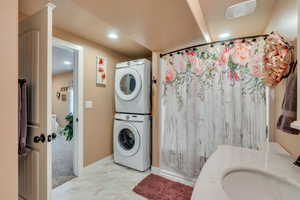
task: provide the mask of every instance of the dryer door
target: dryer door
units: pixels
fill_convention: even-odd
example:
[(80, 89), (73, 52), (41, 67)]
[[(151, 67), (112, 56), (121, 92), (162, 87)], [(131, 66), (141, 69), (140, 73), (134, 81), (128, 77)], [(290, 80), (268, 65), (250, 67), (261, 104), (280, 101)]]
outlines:
[(123, 155), (124, 156), (132, 156), (136, 154), (140, 147), (140, 136), (136, 128), (130, 124), (124, 123), (123, 125), (118, 128), (117, 141), (116, 143), (119, 153)]
[(140, 91), (142, 86), (142, 82), (141, 78), (139, 74), (136, 70), (128, 68), (124, 68), (122, 69), (117, 69), (117, 72), (115, 88), (117, 94), (122, 100), (129, 101), (137, 97)]

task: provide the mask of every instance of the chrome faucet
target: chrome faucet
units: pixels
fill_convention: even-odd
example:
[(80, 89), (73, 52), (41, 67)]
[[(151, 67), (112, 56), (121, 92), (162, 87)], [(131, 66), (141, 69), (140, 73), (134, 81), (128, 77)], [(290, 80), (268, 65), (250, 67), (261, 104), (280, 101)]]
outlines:
[(298, 158), (294, 163), (296, 166), (300, 167), (300, 155)]

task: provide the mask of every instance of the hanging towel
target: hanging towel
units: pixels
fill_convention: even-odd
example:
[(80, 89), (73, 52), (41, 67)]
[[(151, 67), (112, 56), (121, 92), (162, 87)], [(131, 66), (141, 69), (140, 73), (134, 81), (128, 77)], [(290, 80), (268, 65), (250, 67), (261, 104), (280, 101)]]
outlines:
[(19, 83), (18, 94), (18, 111), (19, 109), (18, 118), (18, 124), (19, 130), (18, 128), (19, 144), (18, 151), (19, 155), (24, 156), (29, 152), (29, 148), (27, 146), (27, 92), (28, 84), (25, 82), (27, 81), (23, 81)]
[(282, 105), (282, 113), (279, 118), (277, 124), (277, 128), (283, 131), (284, 132), (297, 135), (299, 134), (299, 130), (290, 127), (291, 123), (296, 120), (297, 114), (297, 74), (293, 72), (288, 80), (288, 81)]

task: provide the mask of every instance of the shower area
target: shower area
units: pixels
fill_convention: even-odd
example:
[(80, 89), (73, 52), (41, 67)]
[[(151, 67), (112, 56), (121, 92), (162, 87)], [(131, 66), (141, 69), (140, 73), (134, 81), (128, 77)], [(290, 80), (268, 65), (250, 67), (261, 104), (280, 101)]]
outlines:
[(219, 145), (230, 145), (255, 149), (259, 149), (268, 139), (268, 119), (267, 108), (268, 97), (263, 75), (264, 48), (267, 35), (213, 43), (179, 51), (161, 56), (160, 81), (160, 124), (161, 132), (160, 169), (192, 181), (197, 177), (206, 161)]

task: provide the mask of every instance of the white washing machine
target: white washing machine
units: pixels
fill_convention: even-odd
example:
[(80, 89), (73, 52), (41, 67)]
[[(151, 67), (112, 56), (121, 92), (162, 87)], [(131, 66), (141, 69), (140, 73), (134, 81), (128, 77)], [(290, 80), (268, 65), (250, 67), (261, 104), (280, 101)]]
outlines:
[(119, 164), (141, 171), (147, 170), (150, 166), (150, 144), (151, 140), (150, 129), (150, 117), (151, 116), (147, 115), (121, 114), (115, 114), (114, 127), (114, 161)]
[(119, 63), (116, 65), (115, 88), (115, 102), (116, 112), (121, 113), (149, 114), (151, 111), (151, 62), (146, 59), (139, 59), (132, 61)]

